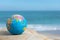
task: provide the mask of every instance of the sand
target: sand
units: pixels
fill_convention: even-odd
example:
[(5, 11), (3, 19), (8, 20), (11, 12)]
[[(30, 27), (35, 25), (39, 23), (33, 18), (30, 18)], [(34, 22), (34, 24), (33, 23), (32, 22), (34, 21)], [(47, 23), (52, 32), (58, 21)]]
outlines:
[(4, 29), (0, 30), (0, 40), (60, 40), (60, 37), (54, 38), (50, 38), (52, 37), (51, 34), (49, 38), (49, 35), (45, 35), (40, 33), (41, 34), (38, 33), (34, 30), (30, 29), (26, 29), (24, 33), (20, 35), (12, 35), (5, 29), (7, 28), (2, 28)]

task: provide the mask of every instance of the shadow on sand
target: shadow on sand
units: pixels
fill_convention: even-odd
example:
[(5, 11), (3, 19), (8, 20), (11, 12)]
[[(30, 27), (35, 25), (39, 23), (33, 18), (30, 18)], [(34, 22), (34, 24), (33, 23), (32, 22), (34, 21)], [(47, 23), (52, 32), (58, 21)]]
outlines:
[(1, 36), (6, 35), (12, 35), (7, 31), (0, 31), (0, 35), (3, 35)]
[[(16, 36), (18, 34), (14, 35), (16, 34), (13, 35), (11, 34), (7, 31), (0, 31), (0, 36)], [(19, 35), (21, 35), (20, 33)]]
[(7, 31), (0, 31), (0, 36), (14, 36), (11, 34)]

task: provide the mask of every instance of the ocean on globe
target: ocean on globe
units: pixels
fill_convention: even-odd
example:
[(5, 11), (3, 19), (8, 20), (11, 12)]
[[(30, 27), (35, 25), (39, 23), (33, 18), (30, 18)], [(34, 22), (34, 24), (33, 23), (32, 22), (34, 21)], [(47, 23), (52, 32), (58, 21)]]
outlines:
[(7, 28), (7, 29), (10, 33), (14, 35), (21, 34), (24, 32), (27, 26), (27, 22), (25, 18), (23, 16), (19, 15), (13, 15), (10, 19), (9, 17), (6, 24)]

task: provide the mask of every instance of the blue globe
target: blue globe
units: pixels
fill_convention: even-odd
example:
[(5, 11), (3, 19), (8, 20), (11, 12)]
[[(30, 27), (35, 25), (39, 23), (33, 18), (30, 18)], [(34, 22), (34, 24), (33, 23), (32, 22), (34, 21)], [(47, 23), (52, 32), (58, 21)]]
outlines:
[(25, 18), (23, 16), (19, 15), (13, 15), (12, 17), (8, 19), (6, 26), (7, 26), (7, 30), (12, 34), (14, 35), (18, 34), (22, 34), (25, 30), (27, 26), (27, 22)]

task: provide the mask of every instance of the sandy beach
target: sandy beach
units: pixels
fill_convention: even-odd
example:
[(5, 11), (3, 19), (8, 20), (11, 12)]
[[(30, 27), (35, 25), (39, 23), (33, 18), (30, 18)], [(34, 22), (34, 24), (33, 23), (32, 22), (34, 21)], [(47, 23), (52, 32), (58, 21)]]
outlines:
[(6, 29), (5, 27), (4, 29), (0, 30), (0, 40), (60, 40), (60, 36), (58, 37), (59, 36), (55, 36), (51, 34), (52, 35), (45, 33), (45, 34), (41, 32), (42, 33), (39, 33), (34, 30), (30, 29), (26, 29), (24, 33), (20, 35), (11, 35)]

